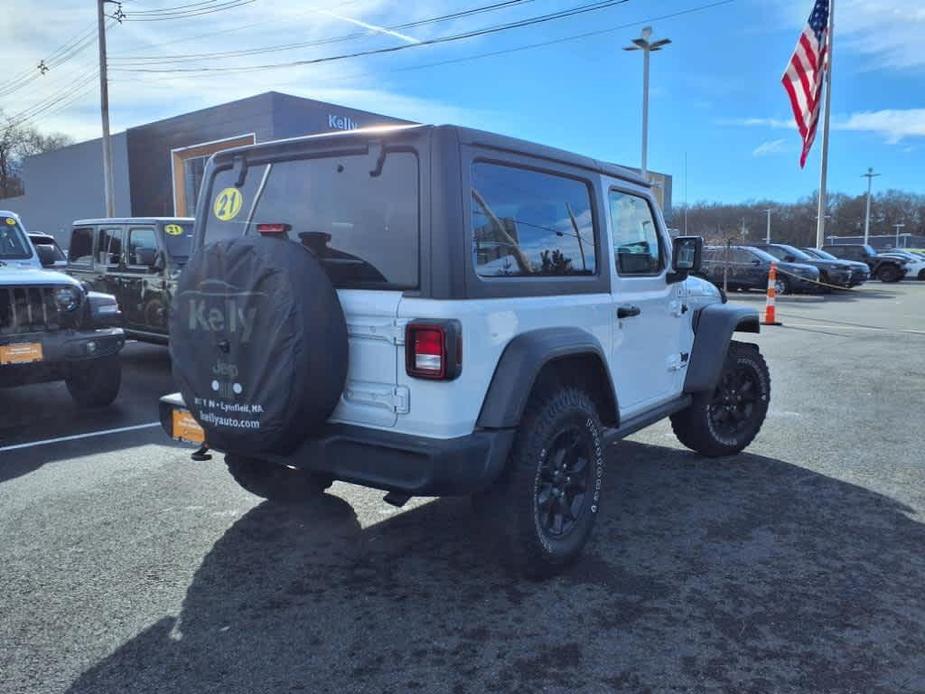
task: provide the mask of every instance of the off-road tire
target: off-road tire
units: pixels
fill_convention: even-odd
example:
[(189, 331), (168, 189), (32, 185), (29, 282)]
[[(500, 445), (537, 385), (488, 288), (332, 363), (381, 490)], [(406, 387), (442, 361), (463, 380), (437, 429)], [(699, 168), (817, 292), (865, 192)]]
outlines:
[(109, 405), (117, 398), (121, 384), (121, 365), (118, 356), (112, 356), (79, 363), (74, 365), (65, 381), (68, 390), (71, 396), (78, 405), (89, 408), (104, 407)]
[[(475, 506), (488, 522), (502, 560), (511, 568), (532, 578), (540, 578), (554, 574), (574, 561), (588, 540), (600, 507), (604, 459), (602, 428), (594, 402), (583, 389), (559, 386), (532, 394), (518, 429), (506, 467), (498, 481), (485, 493), (473, 499)], [(558, 536), (543, 526), (551, 520), (554, 525), (557, 505), (552, 469), (574, 458), (576, 471), (583, 455), (585, 459), (580, 485), (585, 485), (582, 498), (572, 497), (569, 514), (575, 513), (573, 521), (563, 520)], [(558, 483), (565, 484), (565, 503), (576, 488), (574, 479), (559, 469), (563, 476)], [(567, 442), (574, 432), (576, 439), (575, 447), (568, 447)], [(560, 448), (568, 449), (560, 458)], [(541, 495), (550, 503), (538, 501)]]
[(903, 278), (903, 273), (901, 269), (892, 263), (888, 263), (878, 268), (877, 277), (882, 283), (894, 283), (899, 281)]
[(330, 477), (288, 467), (246, 456), (226, 454), (225, 459), (228, 470), (237, 483), (247, 491), (257, 496), (271, 501), (292, 503), (310, 500), (319, 496), (334, 482)]
[[(754, 345), (731, 341), (719, 382), (715, 390), (696, 394), (691, 405), (670, 417), (673, 431), (682, 444), (700, 454), (709, 457), (719, 457), (733, 455), (740, 452), (750, 444), (759, 431), (767, 414), (770, 398), (770, 374), (765, 360)], [(724, 401), (727, 380), (740, 374), (745, 374), (754, 391), (754, 402), (742, 424), (742, 429), (730, 433), (717, 423), (718, 408), (741, 405), (741, 401), (728, 404)]]

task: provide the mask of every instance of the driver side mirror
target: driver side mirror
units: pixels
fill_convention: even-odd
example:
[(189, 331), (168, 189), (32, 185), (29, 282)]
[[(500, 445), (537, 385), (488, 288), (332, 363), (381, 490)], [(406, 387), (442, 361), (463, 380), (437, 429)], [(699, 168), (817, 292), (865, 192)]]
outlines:
[(667, 276), (668, 283), (680, 282), (687, 278), (689, 274), (696, 273), (701, 270), (703, 249), (703, 238), (698, 236), (680, 236), (673, 239), (671, 271)]
[(54, 249), (52, 246), (45, 244), (36, 244), (35, 248), (37, 256), (43, 268), (53, 267), (56, 261), (56, 257)]

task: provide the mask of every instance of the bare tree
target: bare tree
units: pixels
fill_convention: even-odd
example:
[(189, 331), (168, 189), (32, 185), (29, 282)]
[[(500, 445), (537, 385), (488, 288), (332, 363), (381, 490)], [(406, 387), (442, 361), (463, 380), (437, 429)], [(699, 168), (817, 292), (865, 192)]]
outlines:
[(30, 125), (13, 123), (3, 117), (0, 111), (0, 198), (19, 196), (24, 192), (21, 176), (22, 163), (25, 157), (54, 150), (72, 143), (72, 138), (62, 133), (44, 134)]

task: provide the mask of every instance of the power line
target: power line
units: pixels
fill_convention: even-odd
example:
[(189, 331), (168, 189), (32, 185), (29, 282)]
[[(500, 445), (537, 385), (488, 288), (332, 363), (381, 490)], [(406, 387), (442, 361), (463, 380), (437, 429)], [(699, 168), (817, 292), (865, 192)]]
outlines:
[[(264, 47), (220, 52), (154, 56), (121, 56), (113, 58), (113, 63), (123, 66), (130, 64), (147, 65), (237, 57), (319, 46), (360, 38), (367, 37), (370, 32), (365, 31), (309, 41), (275, 45)], [(400, 31), (431, 24), (463, 18), (531, 2), (536, 0), (507, 0), (504, 1), (416, 21), (382, 27), (390, 31)]]
[(530, 18), (447, 36), (424, 40), (414, 44), (406, 44), (354, 52), (339, 55), (279, 63), (258, 65), (243, 67), (160, 68), (112, 68), (119, 71), (138, 73), (173, 73), (246, 72), (317, 64), (386, 53), (392, 53), (423, 46), (437, 45), (534, 25), (571, 17), (623, 4), (630, 0), (604, 0)]
[[(654, 16), (602, 29), (564, 36), (559, 38), (492, 51), (483, 52), (461, 57), (407, 66), (389, 68), (379, 72), (399, 72), (412, 71), (478, 60), (524, 51), (537, 49), (568, 42), (594, 37), (656, 22), (696, 13), (733, 3), (737, 0), (718, 0), (713, 2), (662, 15)], [(330, 82), (372, 76), (369, 71), (359, 71), (353, 73), (336, 75), (320, 80), (324, 82)], [(141, 78), (145, 81), (161, 81), (169, 79), (169, 76), (159, 77), (150, 77), (146, 75), (139, 75), (131, 79)], [(250, 68), (241, 68), (240, 71), (246, 71)]]
[(135, 17), (138, 13), (132, 12), (125, 13), (124, 19), (128, 22), (139, 22), (166, 21), (178, 19), (183, 19), (200, 16), (207, 15), (240, 7), (254, 3), (257, 0), (227, 0), (223, 4), (180, 12), (158, 15)]
[[(59, 47), (45, 58), (40, 61), (36, 67), (25, 70), (18, 78), (13, 78), (0, 86), (0, 97), (8, 96), (31, 84), (54, 68), (60, 67), (96, 43), (96, 28), (95, 23), (92, 28), (79, 34)], [(112, 20), (106, 27), (111, 28), (116, 22)]]

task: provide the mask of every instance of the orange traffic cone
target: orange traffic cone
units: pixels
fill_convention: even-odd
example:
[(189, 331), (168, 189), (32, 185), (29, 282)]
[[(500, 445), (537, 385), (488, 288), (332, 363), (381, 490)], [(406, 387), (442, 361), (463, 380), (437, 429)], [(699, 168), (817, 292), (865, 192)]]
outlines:
[(777, 269), (775, 263), (771, 263), (768, 278), (766, 303), (763, 325), (773, 325), (778, 326), (783, 324), (776, 320), (775, 297), (776, 299), (776, 279)]

